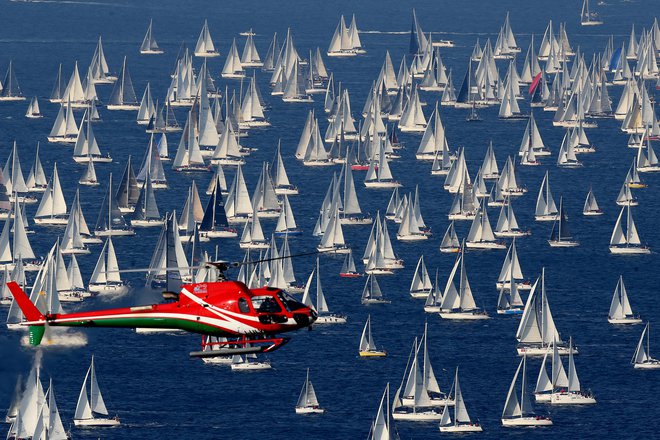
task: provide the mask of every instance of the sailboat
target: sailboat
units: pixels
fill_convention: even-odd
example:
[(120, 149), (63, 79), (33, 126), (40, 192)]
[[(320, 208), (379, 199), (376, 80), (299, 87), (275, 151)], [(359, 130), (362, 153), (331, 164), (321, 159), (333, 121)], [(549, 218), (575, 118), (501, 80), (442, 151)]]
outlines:
[(225, 204), (221, 192), (222, 185), (219, 181), (220, 177), (216, 175), (216, 183), (210, 198), (207, 204), (202, 221), (199, 226), (199, 236), (202, 241), (214, 238), (233, 238), (238, 236), (236, 229), (230, 227), (225, 210)]
[(121, 279), (117, 258), (111, 237), (108, 237), (102, 249), (95, 267), (89, 281), (88, 288), (90, 292), (103, 293), (111, 293), (120, 294), (128, 291), (128, 287), (125, 282)]
[(556, 207), (549, 184), (549, 175), (547, 170), (540, 188), (536, 203), (535, 218), (536, 221), (557, 221), (559, 217), (559, 212)]
[(133, 215), (131, 221), (132, 226), (143, 227), (162, 226), (164, 224), (164, 220), (159, 211), (156, 200), (154, 191), (149, 172), (147, 172), (146, 180), (143, 184), (138, 198), (134, 207)]
[[(81, 127), (78, 133), (74, 147), (73, 158), (76, 163), (85, 164), (90, 160), (95, 162), (106, 163), (112, 162), (112, 159), (108, 153), (105, 157), (102, 155), (92, 128), (89, 109), (86, 110), (81, 123)], [(82, 128), (84, 124), (86, 128)]]
[(635, 369), (660, 369), (660, 360), (652, 358), (650, 354), (650, 323), (647, 323), (641, 335), (635, 352), (631, 361)]
[(200, 149), (197, 137), (195, 133), (195, 124), (192, 109), (189, 113), (177, 151), (176, 155), (172, 163), (172, 168), (178, 172), (206, 172), (210, 171), (210, 167), (206, 165)]
[(109, 177), (108, 189), (101, 204), (100, 210), (96, 225), (94, 229), (94, 234), (99, 237), (104, 236), (125, 236), (136, 235), (132, 227), (130, 221), (123, 217), (113, 193), (112, 182), (112, 173)]
[(61, 185), (57, 168), (57, 163), (55, 163), (52, 176), (47, 188), (43, 195), (40, 203), (34, 218), (35, 224), (42, 225), (65, 225), (68, 223), (67, 206)]
[(423, 254), (418, 261), (410, 288), (410, 295), (414, 298), (426, 298), (433, 289), (433, 285), (431, 282), (424, 260)]
[[(526, 392), (526, 356), (523, 356), (511, 383), (502, 415), (501, 420), (503, 426), (510, 427), (549, 426), (553, 424), (552, 420), (548, 417), (538, 416), (534, 411), (531, 400)], [(519, 400), (516, 388), (516, 383), (522, 369), (522, 380), (520, 398)]]
[(465, 245), (471, 249), (481, 249), (486, 250), (490, 249), (501, 250), (506, 249), (506, 245), (504, 243), (496, 241), (495, 235), (490, 224), (487, 213), (487, 207), (485, 198), (477, 212), (470, 229)]
[[(92, 355), (92, 360), (81, 389), (74, 417), (74, 424), (77, 426), (95, 427), (108, 426), (119, 426), (120, 422), (118, 417), (109, 418), (107, 409), (98, 384), (94, 366), (94, 358)], [(90, 384), (89, 399), (88, 394), (87, 383), (89, 379)]]
[[(465, 253), (463, 245), (450, 274), (443, 294), (439, 313), (441, 318), (455, 320), (480, 320), (489, 319), (488, 314), (477, 307), (472, 292), (468, 278), (464, 262)], [(454, 282), (458, 275), (459, 286), (457, 288)]]
[[(546, 293), (545, 282), (545, 268), (543, 268), (541, 276), (535, 282), (529, 294), (521, 320), (516, 333), (516, 337), (519, 342), (517, 349), (518, 355), (523, 356), (544, 356), (550, 344), (554, 344), (561, 355), (567, 355), (569, 350), (565, 343), (562, 342), (553, 319)], [(578, 351), (577, 347), (571, 347), (571, 351), (577, 355)]]
[(354, 278), (362, 276), (362, 274), (358, 272), (356, 268), (354, 259), (352, 255), (352, 249), (346, 256), (339, 275), (340, 277), (349, 278)]
[(343, 230), (339, 216), (338, 201), (334, 200), (330, 209), (330, 217), (320, 243), (317, 247), (318, 252), (327, 252), (335, 254), (346, 254), (350, 252), (350, 248), (346, 243), (344, 237)]
[(603, 214), (603, 212), (600, 208), (593, 193), (592, 187), (590, 189), (586, 197), (583, 209), (583, 216), (598, 216)]
[(574, 247), (579, 246), (579, 242), (574, 239), (568, 227), (568, 221), (563, 206), (563, 197), (560, 197), (560, 204), (558, 218), (553, 225), (550, 238), (548, 242), (551, 247)]
[(236, 44), (236, 40), (233, 38), (232, 44), (229, 51), (223, 68), (220, 75), (224, 78), (237, 79), (241, 79), (245, 77), (245, 71), (242, 65), (241, 61)]
[(323, 414), (325, 410), (320, 407), (315, 390), (309, 378), (309, 368), (308, 368), (305, 382), (301, 390), (295, 409), (296, 414)]
[(497, 289), (510, 289), (511, 276), (515, 280), (517, 290), (530, 290), (532, 287), (531, 282), (524, 277), (521, 267), (519, 259), (517, 254), (516, 239), (514, 239), (509, 247), (500, 272), (496, 286)]
[(266, 370), (272, 368), (271, 364), (269, 360), (257, 361), (259, 360), (252, 360), (257, 358), (256, 354), (253, 353), (251, 354), (242, 355), (238, 354), (233, 356), (232, 361), (230, 366), (232, 371), (249, 371)]
[(73, 108), (69, 100), (66, 103), (62, 102), (58, 114), (51, 130), (47, 138), (50, 143), (75, 143), (77, 139), (79, 130), (73, 112)]
[(140, 53), (144, 55), (153, 55), (162, 54), (165, 52), (158, 45), (153, 35), (153, 21), (154, 20), (150, 19), (150, 23), (142, 43), (140, 47)]
[[(619, 215), (612, 234), (609, 247), (610, 252), (614, 254), (624, 254), (628, 255), (639, 254), (651, 254), (650, 248), (642, 244), (633, 219), (630, 205), (626, 205), (622, 209)], [(622, 224), (624, 211), (627, 213), (625, 218), (626, 226), (625, 233)]]
[(211, 38), (208, 26), (207, 20), (205, 20), (194, 50), (194, 55), (198, 57), (216, 57), (221, 54), (216, 50), (213, 42)]
[(643, 323), (641, 319), (633, 313), (628, 297), (626, 288), (622, 276), (620, 276), (613, 296), (608, 316), (608, 322), (612, 324), (636, 324)]
[(245, 225), (239, 244), (240, 249), (266, 249), (269, 247), (269, 243), (265, 238), (257, 212), (254, 209), (252, 217), (250, 217)]
[(390, 393), (389, 395), (390, 385), (388, 382), (382, 396), (376, 416), (371, 425), (368, 440), (399, 440), (400, 438), (393, 422), (391, 419), (390, 400)]
[[(319, 259), (317, 256), (316, 270), (311, 273), (306, 283), (302, 301), (304, 304), (314, 309), (319, 314), (315, 324), (345, 324), (347, 321), (346, 317), (336, 314), (330, 312), (329, 308), (324, 295), (320, 279), (320, 266)], [(315, 273), (316, 272), (316, 307), (312, 302), (310, 294), (311, 283)]]
[(418, 421), (439, 421), (441, 417), (438, 407), (433, 405), (431, 401), (425, 385), (425, 378), (419, 366), (419, 353), (421, 346), (415, 338), (402, 379), (401, 385), (398, 389), (394, 399), (392, 411), (392, 416), (395, 420)]
[(298, 188), (290, 183), (284, 164), (281, 153), (281, 140), (278, 140), (278, 146), (276, 158), (275, 173), (274, 183), (275, 187), (275, 193), (278, 195), (296, 195), (299, 193)]
[(118, 80), (115, 84), (107, 106), (107, 110), (124, 110), (135, 111), (139, 110), (139, 105), (127, 66), (127, 58), (125, 55), (123, 62), (121, 73)]
[(495, 237), (518, 237), (531, 235), (531, 230), (522, 230), (519, 226), (513, 209), (511, 200), (507, 200), (501, 208), (500, 212), (494, 233)]
[(391, 301), (384, 299), (382, 292), (375, 275), (368, 275), (362, 294), (361, 298), (361, 302), (363, 305), (376, 304), (387, 304), (391, 303)]
[(0, 101), (21, 101), (26, 99), (23, 95), (14, 70), (13, 67), (13, 60), (10, 60), (8, 69), (5, 76), (4, 80), (1, 84), (0, 89)]
[(80, 185), (89, 186), (99, 186), (100, 184), (98, 181), (96, 173), (94, 164), (94, 160), (90, 157), (88, 160), (87, 168), (85, 172), (81, 177), (78, 182)]
[(589, 26), (602, 25), (603, 21), (599, 19), (598, 13), (590, 11), (589, 0), (583, 0), (581, 15), (581, 26)]
[(445, 253), (455, 253), (460, 252), (460, 242), (458, 239), (455, 229), (453, 220), (449, 225), (443, 237), (440, 247), (440, 252)]
[(35, 95), (31, 100), (27, 110), (25, 116), (30, 119), (36, 119), (41, 118), (44, 116), (43, 115), (40, 111), (38, 100), (38, 99)]
[(359, 347), (359, 357), (383, 357), (387, 355), (387, 352), (381, 349), (378, 349), (375, 344), (372, 337), (370, 316), (369, 314), (361, 336)]
[(291, 206), (287, 195), (284, 195), (282, 199), (282, 207), (274, 233), (277, 236), (293, 236), (302, 234), (302, 230), (298, 228), (297, 224), (295, 220)]
[(454, 395), (454, 418), (452, 421), (449, 408), (447, 404), (445, 404), (442, 414), (442, 418), (439, 427), (440, 432), (460, 433), (473, 432), (482, 432), (483, 430), (480, 424), (472, 421), (467, 411), (459, 382), (458, 368), (457, 366), (453, 385)]
[[(582, 391), (580, 381), (577, 374), (572, 347), (572, 338), (569, 338), (568, 374), (566, 378), (566, 383), (560, 385), (553, 382), (553, 389), (550, 401), (551, 405), (576, 405), (595, 404), (596, 400), (590, 392)], [(557, 362), (561, 365), (561, 360), (558, 354), (553, 351), (553, 363), (556, 356)]]
[(379, 150), (378, 159), (372, 157), (369, 163), (369, 168), (365, 177), (364, 184), (366, 188), (376, 188), (380, 189), (385, 188), (391, 188), (402, 187), (401, 183), (394, 179), (385, 152), (381, 137), (378, 137)]
[[(508, 283), (501, 283), (497, 306), (497, 313), (507, 315), (518, 315), (523, 313), (524, 304), (520, 296), (518, 289), (518, 285), (513, 276), (513, 270), (509, 270), (509, 274)], [(508, 289), (504, 287), (508, 285)]]

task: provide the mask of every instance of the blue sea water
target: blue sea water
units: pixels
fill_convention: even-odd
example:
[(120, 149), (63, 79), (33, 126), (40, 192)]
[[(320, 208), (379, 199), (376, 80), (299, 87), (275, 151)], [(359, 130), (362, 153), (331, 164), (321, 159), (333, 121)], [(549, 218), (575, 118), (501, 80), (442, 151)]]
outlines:
[[(401, 134), (407, 147), (390, 168), (408, 192), (420, 187), (422, 214), (435, 233), (431, 240), (411, 245), (393, 240), (395, 251), (405, 261), (406, 269), (378, 280), (391, 305), (366, 307), (359, 304), (364, 280), (338, 278), (342, 259), (322, 256), (322, 280), (330, 308), (349, 317), (344, 326), (319, 326), (292, 334), (292, 343), (270, 355), (273, 371), (239, 374), (189, 358), (187, 352), (198, 349), (199, 335), (138, 335), (128, 330), (84, 330), (87, 346), (76, 348), (43, 348), (43, 378), (52, 377), (65, 426), (71, 423), (79, 388), (93, 353), (107, 406), (121, 417), (123, 426), (112, 429), (72, 429), (74, 438), (332, 439), (366, 438), (386, 382), (399, 385), (413, 337), (420, 335), (428, 320), (431, 359), (442, 388), (449, 391), (455, 367), (460, 365), (462, 386), (469, 413), (484, 426), (483, 438), (561, 437), (592, 438), (657, 438), (660, 378), (656, 373), (634, 371), (629, 363), (642, 326), (619, 328), (606, 323), (610, 299), (619, 275), (623, 273), (634, 310), (653, 323), (659, 323), (657, 256), (619, 257), (610, 255), (606, 247), (620, 207), (613, 203), (634, 155), (616, 120), (598, 120), (599, 128), (587, 131), (598, 152), (582, 156), (585, 167), (566, 171), (554, 165), (564, 130), (552, 127), (552, 113), (534, 111), (542, 137), (555, 154), (540, 167), (517, 167), (518, 177), (530, 192), (513, 202), (520, 225), (534, 234), (517, 242), (525, 275), (534, 279), (545, 266), (548, 295), (558, 329), (564, 339), (573, 336), (581, 351), (576, 361), (582, 385), (594, 391), (598, 405), (581, 408), (536, 407), (539, 413), (549, 413), (556, 423), (550, 429), (502, 429), (499, 420), (509, 384), (519, 361), (514, 347), (518, 318), (497, 316), (495, 283), (505, 253), (501, 251), (468, 252), (465, 260), (476, 301), (490, 312), (492, 320), (468, 323), (448, 322), (422, 311), (423, 302), (409, 298), (408, 289), (418, 257), (423, 254), (430, 272), (439, 267), (441, 285), (445, 283), (455, 257), (438, 252), (452, 197), (442, 189), (443, 178), (430, 176), (430, 165), (413, 158), (420, 136)], [(76, 60), (86, 68), (100, 34), (111, 69), (118, 70), (125, 54), (138, 98), (149, 81), (155, 97), (163, 97), (181, 42), (193, 47), (204, 19), (208, 19), (211, 34), (223, 55), (228, 51), (231, 39), (251, 27), (259, 34), (254, 39), (263, 58), (274, 31), (283, 37), (290, 26), (301, 55), (319, 46), (324, 53), (340, 14), (356, 14), (360, 30), (362, 41), (369, 53), (352, 59), (326, 59), (327, 66), (350, 92), (356, 117), (389, 49), (396, 69), (408, 46), (411, 7), (415, 7), (423, 30), (456, 41), (456, 47), (441, 50), (445, 66), (452, 68), (458, 88), (476, 38), (494, 41), (507, 10), (522, 53), (519, 69), (532, 33), (538, 45), (548, 21), (565, 22), (573, 48), (581, 47), (586, 59), (603, 50), (611, 34), (617, 47), (627, 39), (633, 23), (639, 33), (660, 11), (657, 0), (611, 1), (597, 7), (606, 24), (587, 29), (579, 26), (580, 1), (541, 1), (381, 2), (154, 1), (132, 2), (127, 0), (8, 2), (0, 3), (0, 70), (12, 59), (25, 96), (38, 96), (45, 118), (31, 121), (23, 117), (28, 102), (0, 104), (0, 162), (8, 156), (13, 139), (19, 143), (24, 172), (30, 169), (36, 143), (41, 141), (41, 158), (48, 176), (56, 160), (67, 202), (71, 203), (83, 168), (72, 162), (70, 148), (45, 142), (58, 108), (47, 101), (60, 61), (67, 76)], [(252, 192), (264, 161), (271, 161), (280, 138), (290, 178), (302, 195), (289, 198), (304, 235), (291, 241), (292, 253), (312, 251), (318, 242), (311, 234), (321, 201), (335, 169), (306, 168), (292, 157), (308, 110), (313, 107), (322, 116), (322, 97), (312, 105), (286, 104), (269, 94), (268, 75), (257, 70), (259, 87), (270, 106), (271, 128), (251, 131), (244, 144), (258, 148), (243, 169)], [(500, 165), (517, 150), (526, 122), (499, 122), (496, 108), (482, 110), (483, 123), (466, 124), (464, 110), (440, 109), (451, 149), (464, 146), (471, 174), (476, 173), (491, 139)], [(96, 166), (100, 181), (105, 182), (110, 171), (119, 178), (129, 154), (139, 163), (149, 140), (132, 113), (100, 110), (104, 121), (94, 127), (102, 151), (109, 151), (115, 162)], [(582, 245), (573, 249), (551, 249), (546, 243), (552, 224), (533, 222), (536, 194), (547, 169), (556, 200), (563, 195), (572, 230)], [(36, 349), (20, 346), (19, 333), (4, 330), (0, 332), (0, 406), (8, 406), (17, 374), (27, 374)], [(658, 176), (643, 176), (650, 187), (634, 191), (641, 204), (634, 212), (639, 234), (655, 250), (660, 249)], [(136, 237), (114, 239), (121, 268), (145, 267), (155, 244), (159, 230), (144, 229)], [(212, 176), (183, 176), (166, 169), (170, 190), (156, 192), (161, 211), (180, 210), (193, 177), (202, 191)], [(293, 410), (308, 367), (325, 415), (301, 418)], [(388, 351), (386, 359), (358, 359), (357, 344), (367, 314), (371, 314), (374, 339)], [(361, 206), (372, 214), (385, 209), (391, 192), (367, 190), (359, 183), (363, 173), (355, 172)], [(435, 423), (397, 423), (402, 440), (442, 438)], [(81, 308), (90, 309), (158, 301), (158, 292), (136, 291), (118, 302), (85, 301)], [(156, 38), (167, 54), (160, 56), (139, 56), (138, 47), (151, 17)], [(87, 222), (94, 225), (104, 187), (80, 189)], [(36, 227), (30, 238), (37, 254), (45, 254), (63, 229)], [(370, 227), (352, 226), (343, 230), (357, 257), (362, 254)], [(580, 214), (588, 187), (592, 186), (605, 215), (588, 219)], [(243, 258), (236, 241), (219, 241), (221, 256), (229, 261)], [(302, 282), (314, 266), (313, 256), (293, 260), (297, 276)], [(225, 56), (208, 61), (219, 86), (239, 87), (239, 82), (218, 79)], [(99, 247), (78, 260), (85, 279), (92, 273)], [(535, 381), (540, 361), (531, 359), (528, 365), (529, 386)], [(423, 94), (427, 117), (439, 94)], [(112, 86), (97, 86), (100, 97), (107, 102)], [(466, 236), (470, 222), (458, 222), (458, 237)], [(651, 345), (660, 351), (660, 342), (652, 330)], [(262, 221), (268, 236), (276, 222)], [(621, 88), (608, 90), (616, 104)], [(178, 143), (178, 134), (169, 137), (172, 151)], [(491, 222), (496, 222), (498, 210), (490, 209)], [(176, 113), (182, 124), (186, 113)], [(234, 173), (226, 167), (228, 182)], [(131, 280), (140, 286), (139, 274)]]

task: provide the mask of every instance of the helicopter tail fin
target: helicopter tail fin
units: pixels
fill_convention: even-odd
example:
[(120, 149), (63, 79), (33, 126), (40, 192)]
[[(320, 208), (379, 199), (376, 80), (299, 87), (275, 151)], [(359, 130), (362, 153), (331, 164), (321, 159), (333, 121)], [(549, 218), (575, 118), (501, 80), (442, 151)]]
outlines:
[(15, 300), (28, 322), (33, 322), (29, 328), (29, 341), (31, 345), (39, 345), (45, 332), (45, 326), (46, 320), (44, 316), (30, 300), (29, 298), (16, 282), (9, 282), (7, 285)]
[(16, 282), (12, 282), (6, 283), (9, 289), (21, 310), (24, 315), (28, 321), (45, 321), (45, 317), (38, 309), (30, 300), (29, 298)]

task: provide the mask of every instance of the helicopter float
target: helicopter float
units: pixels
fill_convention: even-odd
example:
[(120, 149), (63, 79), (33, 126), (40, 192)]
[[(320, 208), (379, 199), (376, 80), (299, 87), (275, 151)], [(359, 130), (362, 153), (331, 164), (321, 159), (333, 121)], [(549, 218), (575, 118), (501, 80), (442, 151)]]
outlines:
[[(215, 342), (210, 350), (191, 352), (192, 357), (212, 357), (275, 351), (290, 340), (276, 335), (311, 326), (317, 319), (316, 311), (293, 298), (281, 289), (268, 287), (249, 289), (243, 282), (227, 280), (223, 273), (230, 265), (225, 262), (206, 262), (206, 266), (218, 269), (221, 275), (218, 281), (182, 284), (179, 292), (166, 291), (162, 293), (166, 303), (103, 310), (71, 313), (42, 314), (16, 282), (8, 282), (8, 287), (26, 319), (21, 325), (29, 327), (29, 341), (31, 345), (39, 345), (48, 327), (68, 327), (153, 328), (179, 330), (210, 336), (228, 337), (228, 342)], [(235, 267), (241, 263), (234, 263), (230, 266)]]

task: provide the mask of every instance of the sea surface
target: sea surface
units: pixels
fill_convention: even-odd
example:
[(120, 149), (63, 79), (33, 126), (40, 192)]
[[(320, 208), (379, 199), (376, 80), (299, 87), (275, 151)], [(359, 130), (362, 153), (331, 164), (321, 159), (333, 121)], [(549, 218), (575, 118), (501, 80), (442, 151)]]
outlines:
[[(467, 252), (466, 267), (476, 301), (491, 314), (491, 320), (465, 323), (447, 321), (423, 312), (423, 301), (411, 299), (408, 290), (418, 258), (423, 254), (432, 277), (437, 267), (443, 288), (456, 257), (438, 251), (452, 198), (442, 187), (443, 177), (430, 176), (430, 163), (415, 160), (414, 153), (422, 136), (402, 134), (402, 158), (391, 163), (393, 175), (403, 183), (402, 195), (419, 185), (422, 215), (435, 234), (429, 241), (411, 244), (396, 241), (394, 226), (389, 226), (396, 254), (405, 260), (405, 269), (378, 280), (391, 305), (363, 307), (360, 297), (365, 279), (338, 278), (342, 258), (322, 256), (321, 278), (330, 309), (348, 316), (347, 325), (319, 326), (292, 334), (288, 346), (268, 356), (275, 368), (270, 372), (238, 373), (189, 358), (188, 352), (199, 349), (199, 335), (139, 335), (127, 329), (90, 329), (76, 332), (75, 340), (87, 341), (85, 346), (36, 349), (20, 345), (20, 332), (0, 330), (0, 407), (9, 405), (17, 374), (27, 375), (36, 352), (43, 351), (42, 381), (52, 377), (64, 425), (70, 426), (79, 390), (92, 354), (107, 407), (121, 418), (123, 426), (111, 429), (72, 429), (73, 438), (85, 439), (292, 439), (366, 439), (386, 383), (391, 382), (393, 395), (400, 382), (412, 342), (428, 322), (430, 356), (442, 390), (449, 391), (456, 366), (460, 366), (461, 383), (469, 414), (483, 425), (482, 438), (658, 438), (660, 374), (633, 370), (630, 361), (643, 326), (615, 327), (606, 322), (609, 305), (619, 274), (624, 276), (633, 309), (652, 324), (651, 347), (660, 350), (660, 323), (658, 253), (639, 257), (612, 256), (608, 250), (609, 238), (620, 209), (614, 202), (635, 153), (614, 119), (599, 119), (598, 128), (587, 131), (598, 152), (580, 156), (586, 166), (580, 169), (559, 169), (554, 165), (564, 131), (551, 125), (553, 114), (534, 109), (541, 135), (553, 154), (541, 167), (517, 167), (518, 178), (530, 191), (513, 202), (519, 224), (534, 234), (517, 241), (523, 272), (534, 280), (545, 266), (548, 299), (563, 340), (572, 335), (581, 353), (575, 360), (583, 388), (591, 389), (599, 403), (590, 407), (560, 408), (537, 405), (538, 413), (552, 415), (554, 426), (543, 429), (508, 429), (501, 426), (500, 417), (509, 385), (518, 364), (515, 333), (520, 318), (496, 315), (496, 282), (505, 251)], [(387, 49), (396, 68), (408, 50), (411, 9), (415, 7), (423, 30), (456, 42), (456, 47), (440, 50), (458, 89), (476, 40), (494, 42), (507, 10), (520, 47), (519, 70), (532, 34), (539, 45), (548, 20), (565, 23), (572, 46), (583, 51), (588, 64), (613, 35), (615, 48), (626, 42), (633, 24), (638, 36), (660, 12), (658, 0), (612, 1), (596, 6), (606, 24), (585, 29), (579, 25), (580, 1), (567, 1), (354, 1), (314, 2), (290, 1), (55, 1), (7, 2), (0, 0), (0, 71), (12, 60), (25, 96), (38, 96), (45, 119), (29, 120), (24, 115), (28, 102), (0, 103), (0, 163), (9, 155), (12, 142), (17, 140), (25, 174), (29, 171), (37, 142), (41, 142), (41, 160), (49, 177), (56, 161), (67, 202), (71, 203), (84, 168), (72, 162), (71, 148), (46, 142), (58, 108), (47, 101), (60, 63), (67, 78), (77, 60), (83, 76), (100, 34), (111, 69), (118, 72), (126, 55), (138, 99), (149, 81), (155, 99), (164, 97), (181, 43), (193, 48), (205, 18), (222, 57), (209, 59), (209, 67), (219, 87), (240, 88), (240, 82), (218, 78), (233, 37), (241, 50), (245, 39), (237, 34), (253, 27), (262, 59), (275, 31), (282, 40), (289, 27), (302, 57), (319, 46), (324, 54), (340, 15), (355, 13), (366, 55), (348, 59), (325, 58), (327, 67), (350, 93), (355, 118), (360, 113), (372, 81), (376, 79)], [(290, 178), (302, 191), (289, 199), (304, 235), (289, 242), (293, 253), (310, 252), (319, 241), (311, 235), (323, 196), (337, 167), (318, 169), (305, 167), (292, 156), (310, 107), (321, 117), (323, 95), (316, 95), (314, 104), (287, 104), (269, 94), (269, 74), (257, 71), (258, 84), (269, 106), (270, 129), (252, 129), (243, 144), (258, 149), (243, 167), (250, 192), (254, 190), (263, 161), (272, 161), (279, 138)], [(131, 112), (110, 112), (100, 107), (103, 122), (93, 127), (101, 149), (116, 160), (96, 167), (102, 186), (80, 188), (83, 210), (90, 227), (94, 225), (109, 173), (118, 180), (130, 154), (136, 169), (150, 140)], [(451, 150), (464, 146), (471, 176), (475, 175), (491, 139), (501, 169), (507, 156), (517, 153), (526, 123), (498, 121), (496, 106), (481, 111), (483, 123), (465, 123), (466, 111), (442, 107), (441, 114)], [(536, 194), (547, 169), (556, 201), (563, 196), (571, 228), (581, 245), (575, 249), (553, 249), (546, 244), (552, 224), (533, 221)], [(642, 240), (660, 252), (658, 220), (660, 176), (643, 175), (650, 187), (634, 191), (641, 204), (633, 213)], [(114, 239), (121, 269), (141, 268), (149, 261), (159, 233), (158, 228), (139, 229), (137, 237)], [(156, 194), (161, 212), (181, 209), (193, 178), (202, 192), (213, 175), (183, 175), (165, 167), (170, 189)], [(141, 289), (142, 275), (129, 274), (135, 290), (117, 301), (88, 300), (79, 306), (63, 305), (68, 311), (158, 302), (160, 293)], [(325, 415), (299, 417), (293, 411), (308, 368)], [(385, 210), (391, 191), (366, 190), (361, 183), (363, 172), (354, 172), (362, 209), (374, 215)], [(358, 340), (369, 313), (376, 343), (389, 351), (385, 359), (359, 359)], [(435, 423), (400, 423), (396, 425), (402, 439), (443, 438)], [(44, 256), (64, 229), (36, 227), (31, 242), (37, 253)], [(369, 236), (370, 226), (345, 226), (344, 233), (358, 260)], [(164, 56), (140, 56), (138, 50), (150, 18)], [(605, 215), (590, 218), (580, 215), (588, 188), (592, 187)], [(230, 261), (243, 259), (236, 240), (218, 241), (220, 256)], [(303, 283), (316, 263), (312, 255), (293, 260), (297, 278)], [(100, 247), (78, 258), (85, 280), (91, 275)], [(528, 386), (534, 387), (540, 360), (528, 361)], [(424, 93), (428, 118), (439, 94)], [(112, 86), (96, 86), (101, 99), (107, 102)], [(471, 222), (457, 222), (458, 237), (465, 237)], [(169, 135), (170, 153), (173, 157), (180, 134)], [(609, 92), (616, 105), (622, 87), (610, 87)], [(262, 220), (267, 237), (276, 221)], [(488, 210), (493, 227), (499, 208)], [(185, 111), (176, 110), (180, 124), (185, 122)], [(229, 183), (235, 171), (225, 167)], [(27, 215), (33, 216), (37, 205), (29, 206)], [(500, 75), (506, 72), (506, 62), (500, 62)]]

